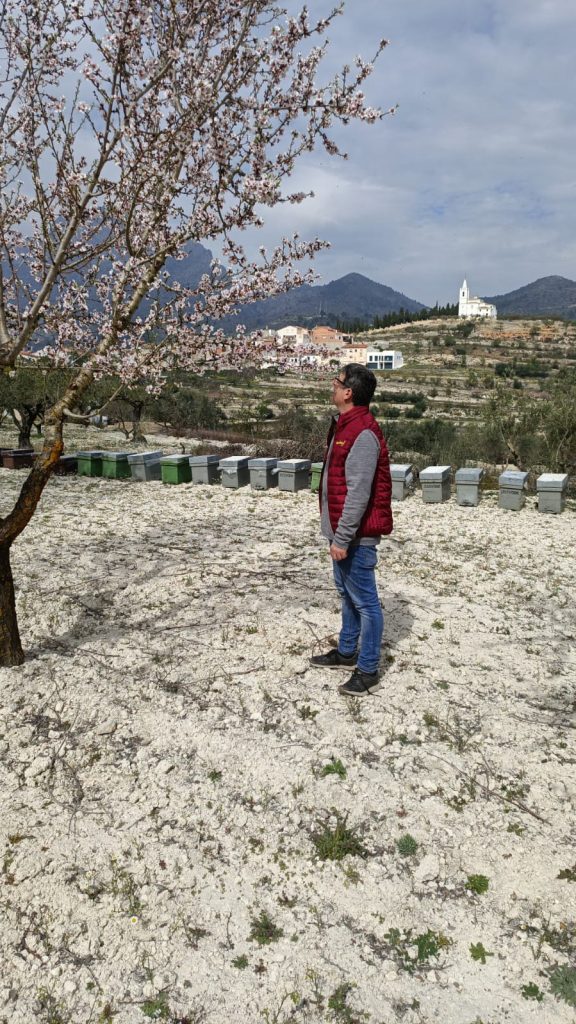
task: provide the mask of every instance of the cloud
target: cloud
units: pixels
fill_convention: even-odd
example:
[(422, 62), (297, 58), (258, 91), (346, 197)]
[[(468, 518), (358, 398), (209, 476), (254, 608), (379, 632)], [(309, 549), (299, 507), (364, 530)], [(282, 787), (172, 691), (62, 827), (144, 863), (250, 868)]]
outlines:
[(317, 261), (325, 281), (356, 269), (425, 302), (454, 300), (464, 272), (468, 273), (472, 289), (482, 294), (497, 294), (556, 272), (575, 279), (576, 138), (573, 98), (576, 88), (573, 40), (576, 33), (576, 7), (572, 0), (434, 0), (403, 0), (394, 4), (375, 4), (370, 0), (351, 0), (332, 32), (332, 67), (358, 53), (370, 56), (379, 37), (392, 39), (365, 88), (369, 102), (387, 108), (398, 101), (399, 113), (373, 127), (355, 125), (338, 135), (350, 158), (344, 163), (314, 153), (298, 170), (298, 187), (315, 189), (316, 197), (307, 203), (274, 213), (263, 235), (270, 241), (279, 230), (330, 238), (333, 247)]

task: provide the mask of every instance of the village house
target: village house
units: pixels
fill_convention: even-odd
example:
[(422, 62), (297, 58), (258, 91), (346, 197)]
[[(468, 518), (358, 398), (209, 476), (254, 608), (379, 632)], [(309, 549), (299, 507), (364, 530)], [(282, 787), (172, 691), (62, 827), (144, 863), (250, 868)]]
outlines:
[(311, 330), (311, 340), (314, 345), (332, 349), (340, 348), (348, 340), (349, 336), (343, 334), (339, 331), (327, 325), (318, 325)]
[(340, 364), (344, 365), (348, 363), (357, 363), (362, 365), (366, 365), (368, 347), (367, 343), (353, 342), (344, 346), (340, 356)]
[(278, 329), (275, 333), (278, 341), (288, 345), (302, 345), (310, 343), (310, 333), (306, 328), (298, 326), (289, 325)]

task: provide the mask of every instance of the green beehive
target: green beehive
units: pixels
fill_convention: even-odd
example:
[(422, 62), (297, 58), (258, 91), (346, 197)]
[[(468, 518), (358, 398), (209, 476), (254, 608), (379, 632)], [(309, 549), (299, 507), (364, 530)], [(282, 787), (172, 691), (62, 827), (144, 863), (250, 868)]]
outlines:
[(323, 462), (312, 463), (311, 470), (311, 492), (318, 492), (320, 484), (320, 480), (323, 466)]
[(191, 482), (191, 469), (189, 460), (189, 456), (183, 455), (165, 456), (160, 460), (162, 479), (163, 483), (172, 484), (179, 484)]
[(91, 477), (98, 477), (102, 476), (102, 457), (103, 453), (100, 451), (83, 451), (77, 453), (77, 471), (78, 475), (83, 475)]
[(129, 452), (104, 452), (102, 455), (102, 476), (107, 478), (118, 479), (123, 479), (131, 477), (131, 472), (130, 465), (128, 461)]

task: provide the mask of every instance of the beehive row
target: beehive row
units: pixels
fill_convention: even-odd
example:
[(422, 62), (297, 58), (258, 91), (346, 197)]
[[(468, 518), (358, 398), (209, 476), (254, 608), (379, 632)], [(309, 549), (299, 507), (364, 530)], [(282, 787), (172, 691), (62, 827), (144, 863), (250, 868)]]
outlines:
[[(538, 499), (539, 512), (561, 513), (565, 508), (569, 477), (565, 474), (545, 473), (538, 477), (536, 483)], [(420, 481), (423, 501), (427, 503), (439, 503), (451, 499), (451, 466), (430, 466), (420, 472)], [(501, 508), (518, 511), (524, 507), (528, 472), (506, 470), (499, 477), (499, 504)], [(481, 485), (484, 474), (484, 468), (461, 468), (455, 472), (456, 498), (458, 505), (472, 507), (478, 505), (481, 498)], [(404, 500), (414, 489), (413, 467), (408, 464), (391, 465), (392, 485), (392, 497), (396, 500)]]
[[(248, 485), (257, 490), (266, 490), (273, 487), (293, 492), (309, 488), (318, 491), (322, 464), (303, 459), (250, 458), (246, 455), (221, 458), (217, 455), (164, 455), (162, 451), (136, 452), (82, 451), (72, 455), (62, 456), (55, 471), (60, 474), (75, 472), (81, 475), (114, 479), (132, 478), (139, 481), (159, 480), (172, 485), (185, 483), (216, 484), (235, 489)], [(569, 475), (546, 473), (537, 478), (538, 510), (542, 512), (561, 513), (565, 507)], [(422, 500), (426, 503), (440, 503), (451, 499), (451, 466), (430, 466), (419, 472)], [(508, 470), (499, 476), (499, 504), (502, 508), (518, 511), (524, 507), (528, 473)], [(472, 507), (478, 505), (481, 498), (481, 484), (484, 473), (483, 468), (462, 468), (455, 472), (456, 498), (458, 505)], [(392, 500), (401, 501), (413, 492), (415, 479), (412, 464), (392, 464)], [(4, 468), (24, 468), (31, 465), (36, 454), (30, 449), (0, 449)]]

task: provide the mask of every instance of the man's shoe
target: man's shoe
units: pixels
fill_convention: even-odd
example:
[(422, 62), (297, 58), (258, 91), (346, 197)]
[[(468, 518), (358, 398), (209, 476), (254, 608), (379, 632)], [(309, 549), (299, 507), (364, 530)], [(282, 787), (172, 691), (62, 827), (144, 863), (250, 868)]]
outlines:
[(363, 696), (374, 693), (379, 690), (382, 684), (378, 672), (374, 673), (366, 673), (356, 668), (351, 677), (343, 684), (338, 689), (339, 693), (346, 696)]
[(357, 659), (357, 654), (347, 655), (343, 655), (335, 648), (331, 648), (327, 653), (310, 657), (310, 664), (314, 666), (331, 668), (348, 667), (352, 667), (356, 665)]

